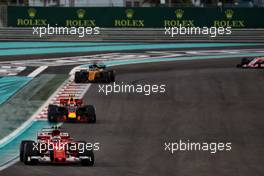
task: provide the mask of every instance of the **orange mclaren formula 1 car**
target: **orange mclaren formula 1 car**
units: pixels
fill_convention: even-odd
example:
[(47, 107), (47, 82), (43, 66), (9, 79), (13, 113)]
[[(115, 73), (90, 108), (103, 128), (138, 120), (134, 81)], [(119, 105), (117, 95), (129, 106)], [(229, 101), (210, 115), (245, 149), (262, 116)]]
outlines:
[(94, 163), (94, 158), (93, 147), (91, 147), (91, 143), (81, 142), (74, 141), (67, 132), (63, 132), (61, 129), (57, 128), (44, 128), (39, 132), (38, 132), (36, 141), (28, 140), (23, 140), (20, 144), (20, 161), (27, 165), (32, 165), (40, 163), (76, 163), (80, 162), (83, 166), (92, 166)]
[(106, 83), (115, 82), (115, 74), (114, 70), (107, 70), (105, 65), (97, 64), (92, 64), (91, 66), (90, 64), (88, 69), (83, 69), (79, 71), (75, 72), (75, 74), (74, 79), (75, 83)]
[(48, 121), (51, 122), (61, 122), (65, 121), (74, 122), (83, 122), (94, 123), (96, 122), (96, 118), (95, 109), (93, 105), (83, 105), (83, 101), (80, 99), (75, 99), (74, 96), (71, 96), (67, 99), (60, 99), (60, 105), (54, 105), (50, 104), (48, 107)]

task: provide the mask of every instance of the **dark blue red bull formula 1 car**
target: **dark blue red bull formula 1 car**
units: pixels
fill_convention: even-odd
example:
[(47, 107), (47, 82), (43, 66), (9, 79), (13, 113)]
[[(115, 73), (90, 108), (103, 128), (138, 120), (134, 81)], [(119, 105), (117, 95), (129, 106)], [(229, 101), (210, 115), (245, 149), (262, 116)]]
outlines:
[(83, 100), (79, 99), (75, 99), (75, 97), (73, 96), (69, 96), (69, 98), (64, 99), (60, 99), (60, 103), (59, 105), (55, 105), (51, 104), (48, 106), (48, 121), (51, 122), (79, 122), (96, 123), (96, 118), (95, 109), (93, 105), (83, 105)]

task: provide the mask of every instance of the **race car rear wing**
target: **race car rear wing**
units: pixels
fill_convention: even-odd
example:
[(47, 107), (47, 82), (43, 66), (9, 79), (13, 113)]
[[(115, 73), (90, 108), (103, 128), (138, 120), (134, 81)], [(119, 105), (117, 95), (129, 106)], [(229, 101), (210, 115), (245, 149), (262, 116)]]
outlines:
[[(50, 140), (52, 137), (52, 132), (38, 132), (37, 135), (37, 139), (40, 140)], [(64, 138), (64, 140), (68, 140), (71, 139), (69, 133), (63, 132), (62, 131), (59, 135), (63, 141)]]
[[(69, 104), (69, 99), (68, 98), (66, 99), (60, 99), (60, 103), (61, 105), (65, 105)], [(74, 100), (77, 106), (78, 105), (82, 105), (83, 103), (84, 102), (80, 99), (74, 99)]]
[(106, 67), (106, 65), (102, 64), (97, 64), (99, 63), (95, 64), (97, 63), (89, 65), (89, 69), (95, 69), (93, 68), (101, 69), (105, 69)]

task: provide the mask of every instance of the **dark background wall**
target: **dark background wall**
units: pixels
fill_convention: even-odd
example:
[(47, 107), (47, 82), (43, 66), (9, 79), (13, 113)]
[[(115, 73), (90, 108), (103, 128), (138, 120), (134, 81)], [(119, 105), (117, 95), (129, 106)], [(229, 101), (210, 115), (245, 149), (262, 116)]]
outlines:
[(237, 28), (264, 28), (264, 21), (262, 18), (264, 15), (264, 8), (165, 8), (167, 7), (161, 8), (157, 7), (151, 8), (135, 8), (113, 7), (98, 7), (82, 8), (46, 7), (18, 7), (10, 6), (8, 9), (8, 26), (19, 27), (46, 26), (49, 24), (51, 26), (65, 26), (69, 27), (74, 26), (87, 26), (110, 27), (127, 27), (150, 28), (159, 28), (182, 25), (183, 26), (210, 27), (214, 26), (219, 28), (219, 26)]

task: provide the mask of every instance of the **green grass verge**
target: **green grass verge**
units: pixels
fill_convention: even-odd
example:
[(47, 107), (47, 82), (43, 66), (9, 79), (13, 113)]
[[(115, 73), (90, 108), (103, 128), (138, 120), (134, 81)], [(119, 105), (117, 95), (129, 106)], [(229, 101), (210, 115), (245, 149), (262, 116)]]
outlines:
[(69, 75), (65, 74), (57, 74), (59, 75), (55, 75), (54, 78), (53, 78), (44, 85), (39, 91), (35, 93), (35, 95), (31, 97), (31, 100), (47, 100), (48, 97), (51, 96), (54, 91), (67, 79)]

